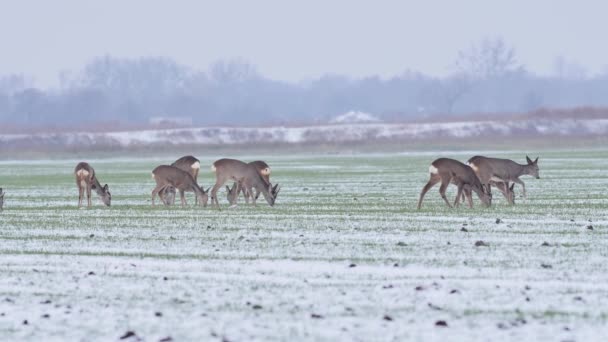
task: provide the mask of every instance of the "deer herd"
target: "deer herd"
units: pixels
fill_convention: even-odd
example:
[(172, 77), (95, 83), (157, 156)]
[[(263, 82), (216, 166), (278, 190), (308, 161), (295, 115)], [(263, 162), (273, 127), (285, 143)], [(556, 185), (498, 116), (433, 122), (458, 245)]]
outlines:
[[(214, 162), (211, 167), (211, 171), (216, 174), (216, 182), (213, 188), (204, 189), (198, 184), (197, 179), (201, 165), (199, 160), (192, 156), (183, 156), (170, 165), (159, 165), (152, 172), (152, 179), (157, 183), (152, 192), (152, 206), (155, 206), (155, 200), (157, 196), (167, 206), (174, 205), (176, 192), (180, 193), (181, 206), (187, 205), (185, 192), (193, 192), (195, 196), (195, 203), (206, 208), (211, 193), (211, 204), (219, 208), (219, 202), (217, 198), (217, 191), (228, 181), (234, 181), (232, 188), (226, 187), (228, 191), (227, 198), (231, 206), (236, 206), (238, 197), (241, 192), (248, 204), (250, 200), (256, 206), (256, 199), (262, 194), (270, 206), (273, 206), (280, 190), (280, 185), (271, 185), (269, 177), (271, 173), (270, 167), (264, 161), (256, 161), (248, 163), (233, 159), (221, 159)], [(111, 206), (111, 195), (107, 184), (101, 186), (92, 167), (87, 162), (81, 162), (76, 166), (74, 173), (79, 191), (78, 207), (82, 206), (85, 192), (87, 197), (87, 206), (91, 207), (91, 190), (95, 190), (106, 206)], [(255, 188), (255, 195), (252, 193)]]
[[(212, 164), (211, 169), (217, 179), (213, 186), (205, 189), (198, 184), (197, 179), (201, 165), (199, 160), (192, 156), (183, 156), (170, 165), (161, 165), (152, 170), (152, 179), (157, 183), (152, 192), (152, 206), (154, 206), (156, 195), (165, 206), (174, 205), (176, 192), (179, 192), (181, 205), (186, 206), (185, 192), (193, 192), (195, 196), (195, 204), (206, 207), (211, 195), (211, 205), (219, 208), (217, 193), (226, 182), (233, 181), (232, 187), (226, 186), (228, 203), (234, 208), (241, 193), (247, 203), (251, 202), (255, 206), (260, 193), (270, 206), (274, 205), (280, 189), (278, 184), (273, 186), (270, 182), (271, 167), (263, 161), (255, 161), (248, 163), (234, 159), (219, 159)], [(467, 200), (469, 207), (473, 207), (472, 193), (476, 193), (484, 206), (489, 207), (492, 201), (492, 186), (496, 187), (504, 196), (510, 205), (514, 204), (514, 184), (521, 184), (524, 198), (526, 198), (525, 183), (518, 178), (526, 174), (539, 179), (538, 157), (533, 161), (526, 155), (526, 164), (520, 164), (508, 159), (491, 158), (482, 156), (474, 156), (465, 164), (455, 159), (443, 158), (436, 159), (429, 167), (430, 178), (420, 193), (417, 209), (421, 208), (424, 196), (436, 183), (441, 183), (439, 192), (448, 207), (457, 207), (461, 201)], [(112, 197), (107, 184), (101, 186), (94, 169), (87, 162), (79, 162), (74, 170), (76, 182), (79, 191), (78, 206), (81, 207), (86, 193), (87, 207), (91, 207), (91, 193), (93, 189), (106, 206), (110, 206)], [(452, 205), (446, 196), (446, 189), (451, 184), (457, 185), (457, 195)], [(3, 210), (5, 192), (0, 187), (0, 211)]]

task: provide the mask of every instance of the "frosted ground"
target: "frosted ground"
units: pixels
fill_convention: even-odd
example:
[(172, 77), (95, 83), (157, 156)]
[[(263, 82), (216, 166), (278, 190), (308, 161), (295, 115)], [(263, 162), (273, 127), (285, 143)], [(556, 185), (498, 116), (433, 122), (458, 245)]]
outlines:
[[(257, 209), (243, 205), (229, 211), (222, 192), (223, 210), (150, 207), (151, 169), (178, 156), (149, 159), (128, 158), (91, 160), (102, 183), (109, 183), (113, 196), (113, 207), (104, 209), (96, 198), (94, 210), (76, 209), (77, 191), (72, 173), (77, 160), (0, 161), (0, 186), (6, 190), (5, 210), (0, 215), (0, 340), (116, 340), (130, 331), (145, 341), (172, 340), (302, 340), (419, 341), (471, 340), (492, 341), (511, 340), (582, 341), (603, 340), (608, 334), (608, 173), (608, 150), (589, 150), (572, 152), (546, 151), (540, 154), (541, 180), (524, 177), (530, 198), (517, 198), (516, 206), (510, 207), (498, 196), (492, 209), (446, 209), (435, 187), (427, 195), (422, 211), (415, 211), (417, 197), (428, 176), (428, 165), (439, 154), (465, 160), (475, 152), (458, 153), (298, 156), (275, 155), (263, 157), (273, 166), (272, 179), (284, 185), (274, 209), (261, 202)], [(199, 181), (207, 188), (213, 179), (206, 166), (219, 155), (200, 158), (204, 166)], [(490, 153), (523, 161), (523, 153)], [(474, 246), (480, 239), (489, 246)], [(435, 325), (444, 320), (448, 327)]]

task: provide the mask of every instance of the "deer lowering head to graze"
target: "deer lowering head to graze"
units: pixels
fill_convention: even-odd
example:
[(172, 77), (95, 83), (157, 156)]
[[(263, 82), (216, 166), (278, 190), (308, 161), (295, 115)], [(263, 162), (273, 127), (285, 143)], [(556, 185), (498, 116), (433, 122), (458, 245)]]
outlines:
[[(190, 155), (188, 155), (180, 158), (171, 164), (171, 166), (178, 168), (186, 172), (190, 173), (196, 183), (197, 179), (200, 168), (200, 161), (196, 158)], [(166, 190), (159, 193), (159, 196), (164, 203), (174, 204), (175, 196), (171, 199), (170, 197), (168, 202), (164, 199), (165, 195), (165, 191), (172, 189), (167, 187)], [(198, 197), (195, 196), (195, 203), (198, 204)], [(189, 189), (184, 191), (190, 191)]]
[(472, 169), (468, 166), (454, 159), (440, 158), (431, 163), (429, 169), (430, 175), (430, 179), (421, 192), (417, 208), (420, 210), (425, 193), (436, 184), (442, 182), (439, 191), (441, 196), (449, 207), (452, 207), (445, 194), (447, 188), (450, 183), (457, 185), (458, 191), (453, 206), (457, 206), (463, 191), (466, 195), (469, 202), (469, 206), (472, 207), (472, 200), (471, 191), (476, 193), (484, 205), (491, 206), (491, 195), (482, 184)]
[(3, 211), (4, 197), (5, 192), (4, 194), (2, 187), (1, 189), (0, 187), (0, 211)]
[[(257, 160), (259, 161), (254, 161), (247, 164), (251, 165), (257, 169), (260, 175), (266, 182), (271, 183), (269, 178), (271, 173), (271, 169), (267, 163), (263, 161)], [(248, 202), (249, 197), (253, 196), (252, 189), (246, 189), (243, 187), (241, 187), (241, 191), (245, 198), (246, 202)], [(256, 190), (255, 199), (256, 200), (259, 198), (260, 192)], [(236, 197), (233, 198), (236, 199)]]
[(155, 168), (152, 172), (152, 178), (156, 181), (156, 186), (152, 192), (152, 205), (155, 206), (155, 198), (157, 194), (168, 186), (170, 186), (178, 190), (180, 194), (181, 204), (183, 206), (187, 205), (184, 194), (184, 191), (190, 191), (194, 192), (198, 199), (199, 204), (206, 207), (208, 200), (208, 188), (206, 191), (199, 186), (193, 178), (191, 174), (173, 166), (166, 165), (162, 165)]
[[(263, 194), (264, 197), (270, 206), (274, 205), (280, 188), (278, 184), (274, 186), (263, 178), (255, 166), (233, 159), (221, 159), (214, 162), (211, 169), (216, 175), (216, 182), (211, 191), (211, 199), (213, 204), (219, 207), (219, 202), (217, 198), (217, 192), (221, 186), (225, 184), (227, 181), (232, 180), (237, 183), (237, 188), (235, 194), (239, 193), (241, 188), (247, 189), (255, 189)], [(238, 196), (235, 195), (233, 206)], [(255, 197), (253, 201), (255, 206)]]
[(538, 157), (533, 162), (527, 155), (526, 158), (527, 164), (520, 164), (508, 159), (490, 158), (482, 156), (474, 156), (468, 160), (468, 163), (473, 169), (483, 184), (490, 188), (492, 182), (501, 183), (513, 182), (522, 185), (524, 198), (527, 198), (524, 182), (519, 179), (520, 176), (525, 175), (529, 175), (539, 179)]
[(91, 208), (91, 189), (95, 190), (105, 205), (110, 207), (111, 203), (111, 196), (107, 183), (102, 187), (96, 177), (94, 169), (86, 162), (79, 162), (75, 168), (74, 173), (79, 191), (79, 198), (78, 205), (80, 208), (85, 192), (87, 197), (87, 206)]

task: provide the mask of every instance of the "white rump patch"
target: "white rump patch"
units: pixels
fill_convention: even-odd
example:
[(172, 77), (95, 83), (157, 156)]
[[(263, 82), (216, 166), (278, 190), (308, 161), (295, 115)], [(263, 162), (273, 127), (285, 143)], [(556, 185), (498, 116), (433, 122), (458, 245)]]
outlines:
[(193, 163), (191, 166), (192, 169), (200, 169), (200, 162), (196, 161), (198, 162)]
[(261, 170), (260, 171), (261, 174), (267, 176), (269, 176), (271, 174), (271, 170), (270, 167), (266, 167), (268, 168), (265, 168)]
[(214, 173), (216, 172), (216, 167), (213, 163), (211, 166), (211, 172), (215, 172)]
[(78, 176), (81, 177), (85, 177), (89, 175), (89, 172), (88, 171), (84, 169), (81, 169), (76, 172), (77, 177)]
[(155, 179), (155, 176), (153, 172), (151, 175), (152, 179)]
[(429, 172), (432, 174), (438, 174), (438, 169), (434, 166), (431, 164), (429, 167)]
[(476, 165), (472, 163), (468, 163), (469, 166), (477, 173), (479, 169)]

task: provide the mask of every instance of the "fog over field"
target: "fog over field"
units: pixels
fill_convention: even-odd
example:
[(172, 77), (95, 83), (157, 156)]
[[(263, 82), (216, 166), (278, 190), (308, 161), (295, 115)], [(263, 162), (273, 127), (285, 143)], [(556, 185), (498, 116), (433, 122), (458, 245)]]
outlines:
[(1, 5), (0, 37), (4, 43), (0, 72), (0, 132), (4, 133), (33, 127), (49, 130), (70, 127), (75, 130), (89, 128), (111, 130), (165, 124), (194, 126), (221, 125), (239, 126), (323, 124), (348, 111), (366, 112), (386, 122), (458, 117), (480, 112), (501, 119), (505, 114), (524, 113), (544, 108), (608, 107), (608, 50), (603, 42), (605, 3), (597, 1), (584, 1), (576, 4), (564, 1), (512, 1), (503, 5), (471, 0), (455, 4), (436, 1), (366, 3), (309, 1), (304, 4), (285, 4), (279, 1), (213, 3), (186, 0), (179, 5), (154, 1), (106, 2), (97, 5), (65, 0), (51, 3), (25, 1)]

